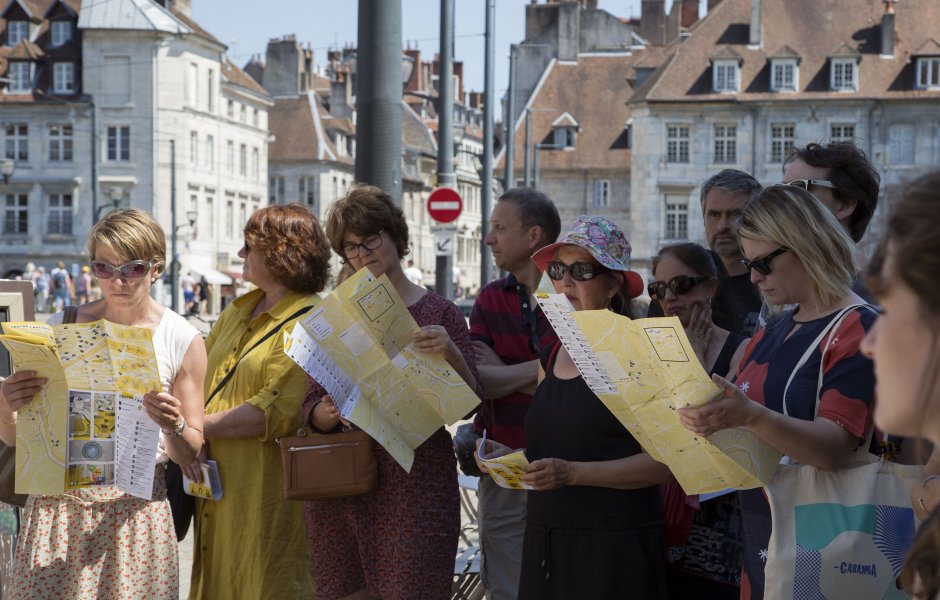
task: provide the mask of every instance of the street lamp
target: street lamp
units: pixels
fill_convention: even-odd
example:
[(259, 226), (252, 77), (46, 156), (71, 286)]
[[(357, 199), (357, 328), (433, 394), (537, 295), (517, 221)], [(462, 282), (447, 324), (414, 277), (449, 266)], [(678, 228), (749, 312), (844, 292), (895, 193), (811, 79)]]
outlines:
[(105, 204), (97, 208), (95, 216), (95, 222), (100, 221), (102, 210), (109, 208), (113, 211), (119, 208), (124, 195), (124, 191), (122, 187), (118, 186), (114, 186), (108, 189), (108, 196), (110, 200), (110, 204)]
[(0, 174), (2, 174), (4, 185), (8, 184), (9, 180), (12, 176), (15, 170), (15, 163), (13, 159), (9, 158), (5, 158), (0, 161)]
[(540, 150), (560, 150), (565, 147), (553, 144), (552, 144), (537, 143), (534, 147), (534, 180), (533, 189), (539, 190), (540, 170), (540, 161), (539, 163)]

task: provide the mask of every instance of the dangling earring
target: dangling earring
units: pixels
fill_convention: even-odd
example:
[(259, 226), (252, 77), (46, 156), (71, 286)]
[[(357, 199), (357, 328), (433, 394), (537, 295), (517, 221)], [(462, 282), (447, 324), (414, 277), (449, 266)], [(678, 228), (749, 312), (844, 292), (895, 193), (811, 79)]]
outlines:
[(156, 277), (154, 277), (151, 279), (151, 283), (154, 284), (156, 281)]

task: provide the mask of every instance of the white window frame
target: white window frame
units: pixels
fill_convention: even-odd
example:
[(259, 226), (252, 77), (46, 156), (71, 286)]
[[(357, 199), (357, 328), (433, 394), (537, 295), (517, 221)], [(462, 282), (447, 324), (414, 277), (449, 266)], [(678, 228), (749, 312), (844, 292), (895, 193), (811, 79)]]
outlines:
[(226, 197), (225, 230), (229, 236), (234, 238), (236, 234), (234, 230), (234, 199)]
[(690, 159), (690, 138), (691, 126), (687, 124), (675, 123), (666, 124), (667, 151), (666, 156), (667, 163), (674, 164), (688, 164)]
[(893, 123), (888, 128), (888, 164), (898, 166), (907, 166), (914, 165), (916, 161), (916, 126), (911, 123)]
[(215, 96), (216, 92), (215, 79), (215, 70), (210, 68), (207, 72), (207, 108), (208, 112), (214, 112), (215, 106)]
[(29, 25), (27, 21), (7, 21), (7, 40), (6, 44), (9, 48), (15, 46), (24, 40), (28, 40), (29, 36)]
[(314, 214), (318, 214), (318, 206), (316, 198), (316, 177), (309, 175), (301, 175), (298, 180), (298, 201), (306, 205)]
[(192, 108), (198, 108), (199, 91), (198, 80), (198, 64), (192, 62), (187, 65), (186, 75), (187, 79), (185, 88), (187, 105)]
[(71, 193), (49, 193), (47, 197), (46, 226), (46, 235), (73, 235), (73, 222), (74, 198)]
[(247, 144), (240, 144), (239, 149), (239, 160), (238, 164), (239, 168), (238, 174), (243, 177), (247, 177), (247, 171), (248, 167), (247, 160)]
[(27, 162), (29, 159), (29, 125), (25, 123), (3, 123), (4, 137), (4, 157), (20, 162)]
[(610, 180), (604, 179), (602, 180), (594, 180), (594, 191), (593, 206), (596, 208), (605, 208), (610, 206), (611, 188), (611, 184)]
[(58, 94), (70, 94), (75, 92), (75, 64), (71, 62), (56, 62), (53, 66), (53, 93)]
[(230, 120), (234, 120), (234, 106), (235, 102), (233, 100), (229, 99), (227, 102), (226, 115)]
[(253, 147), (251, 157), (251, 170), (252, 178), (256, 180), (260, 179), (260, 151), (258, 147)]
[(772, 59), (771, 78), (771, 90), (777, 92), (796, 92), (799, 88), (799, 68), (796, 59)]
[(190, 165), (195, 166), (198, 164), (198, 133), (195, 131), (190, 131)]
[(33, 63), (29, 61), (10, 61), (7, 74), (8, 81), (7, 85), (6, 92), (10, 94), (19, 94), (31, 92), (33, 87), (34, 67)]
[(664, 240), (684, 240), (688, 239), (689, 202), (687, 197), (677, 194), (666, 194), (664, 201)]
[(720, 123), (714, 125), (713, 130), (714, 136), (713, 153), (713, 163), (718, 164), (735, 164), (737, 161), (737, 150), (736, 146), (737, 138), (736, 124)]
[(2, 206), (3, 216), (2, 232), (6, 235), (25, 235), (29, 233), (29, 195), (26, 193), (19, 192), (17, 193), (7, 193), (2, 196), (3, 202)]
[(783, 163), (791, 152), (795, 142), (795, 124), (789, 123), (771, 123), (771, 134), (770, 163)]
[(858, 77), (857, 60), (850, 58), (835, 58), (830, 60), (830, 88), (835, 91), (857, 91), (858, 87)]
[(73, 125), (69, 124), (51, 124), (48, 130), (48, 160), (51, 162), (71, 162), (73, 159), (74, 137)]
[(54, 47), (59, 47), (67, 43), (72, 40), (73, 28), (73, 23), (70, 21), (53, 21), (50, 26), (51, 30), (51, 42)]
[(126, 125), (109, 125), (106, 129), (106, 142), (105, 146), (107, 162), (130, 162), (131, 149), (130, 138), (130, 127)]
[(856, 136), (855, 131), (856, 125), (853, 123), (830, 123), (830, 142), (839, 142), (854, 141)]
[(715, 60), (713, 63), (713, 90), (717, 93), (721, 93), (738, 92), (740, 83), (740, 66), (737, 60)]
[(208, 134), (206, 140), (205, 155), (206, 167), (209, 172), (214, 172), (214, 136)]
[(929, 57), (919, 57), (917, 60), (917, 87), (923, 89), (935, 88), (940, 87), (940, 57), (934, 56)]
[(234, 174), (235, 170), (235, 156), (234, 141), (228, 140), (226, 143), (226, 171), (231, 174)]
[(573, 127), (556, 127), (554, 130), (554, 135), (553, 140), (556, 147), (560, 149), (569, 148), (575, 148), (577, 141), (577, 128)]

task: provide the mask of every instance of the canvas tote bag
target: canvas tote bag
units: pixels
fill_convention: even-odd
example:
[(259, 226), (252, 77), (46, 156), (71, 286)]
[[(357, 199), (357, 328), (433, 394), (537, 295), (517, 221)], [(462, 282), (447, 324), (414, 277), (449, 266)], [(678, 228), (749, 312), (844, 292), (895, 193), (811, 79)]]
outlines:
[[(772, 512), (772, 532), (765, 571), (765, 598), (809, 600), (847, 598), (854, 600), (908, 598), (906, 594), (897, 588), (896, 583), (915, 532), (915, 518), (910, 502), (910, 490), (920, 477), (921, 467), (882, 461), (868, 452), (869, 442), (856, 449), (855, 459), (845, 468), (825, 470), (806, 465), (792, 464), (786, 456), (773, 479), (766, 489)], [(813, 350), (827, 336), (823, 354), (828, 350), (835, 333), (846, 316), (856, 309), (872, 309), (867, 305), (853, 305), (842, 310), (809, 348), (795, 368), (794, 373), (806, 362)], [(816, 413), (819, 408), (819, 393), (823, 377), (821, 365), (817, 388)]]

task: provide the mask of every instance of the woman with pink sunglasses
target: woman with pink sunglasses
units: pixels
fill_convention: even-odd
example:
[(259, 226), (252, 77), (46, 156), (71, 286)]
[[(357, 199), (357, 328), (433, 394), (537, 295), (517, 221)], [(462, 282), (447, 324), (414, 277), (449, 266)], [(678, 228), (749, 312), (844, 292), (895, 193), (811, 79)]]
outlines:
[[(144, 406), (150, 419), (161, 428), (151, 501), (126, 494), (115, 485), (95, 485), (72, 490), (62, 495), (30, 495), (24, 510), (15, 557), (9, 597), (20, 599), (45, 598), (89, 599), (107, 597), (176, 599), (179, 595), (177, 541), (163, 474), (167, 461), (190, 465), (203, 443), (203, 386), (207, 361), (203, 338), (185, 319), (151, 298), (151, 290), (166, 266), (166, 236), (152, 216), (137, 209), (112, 211), (93, 227), (87, 240), (92, 272), (98, 280), (104, 298), (52, 316), (47, 323), (107, 321), (151, 330), (162, 388), (144, 396)], [(19, 371), (0, 383), (0, 439), (8, 445), (15, 445), (17, 410), (30, 403), (48, 381), (33, 371)], [(100, 446), (116, 443), (102, 439)], [(102, 399), (94, 399), (96, 412)]]

